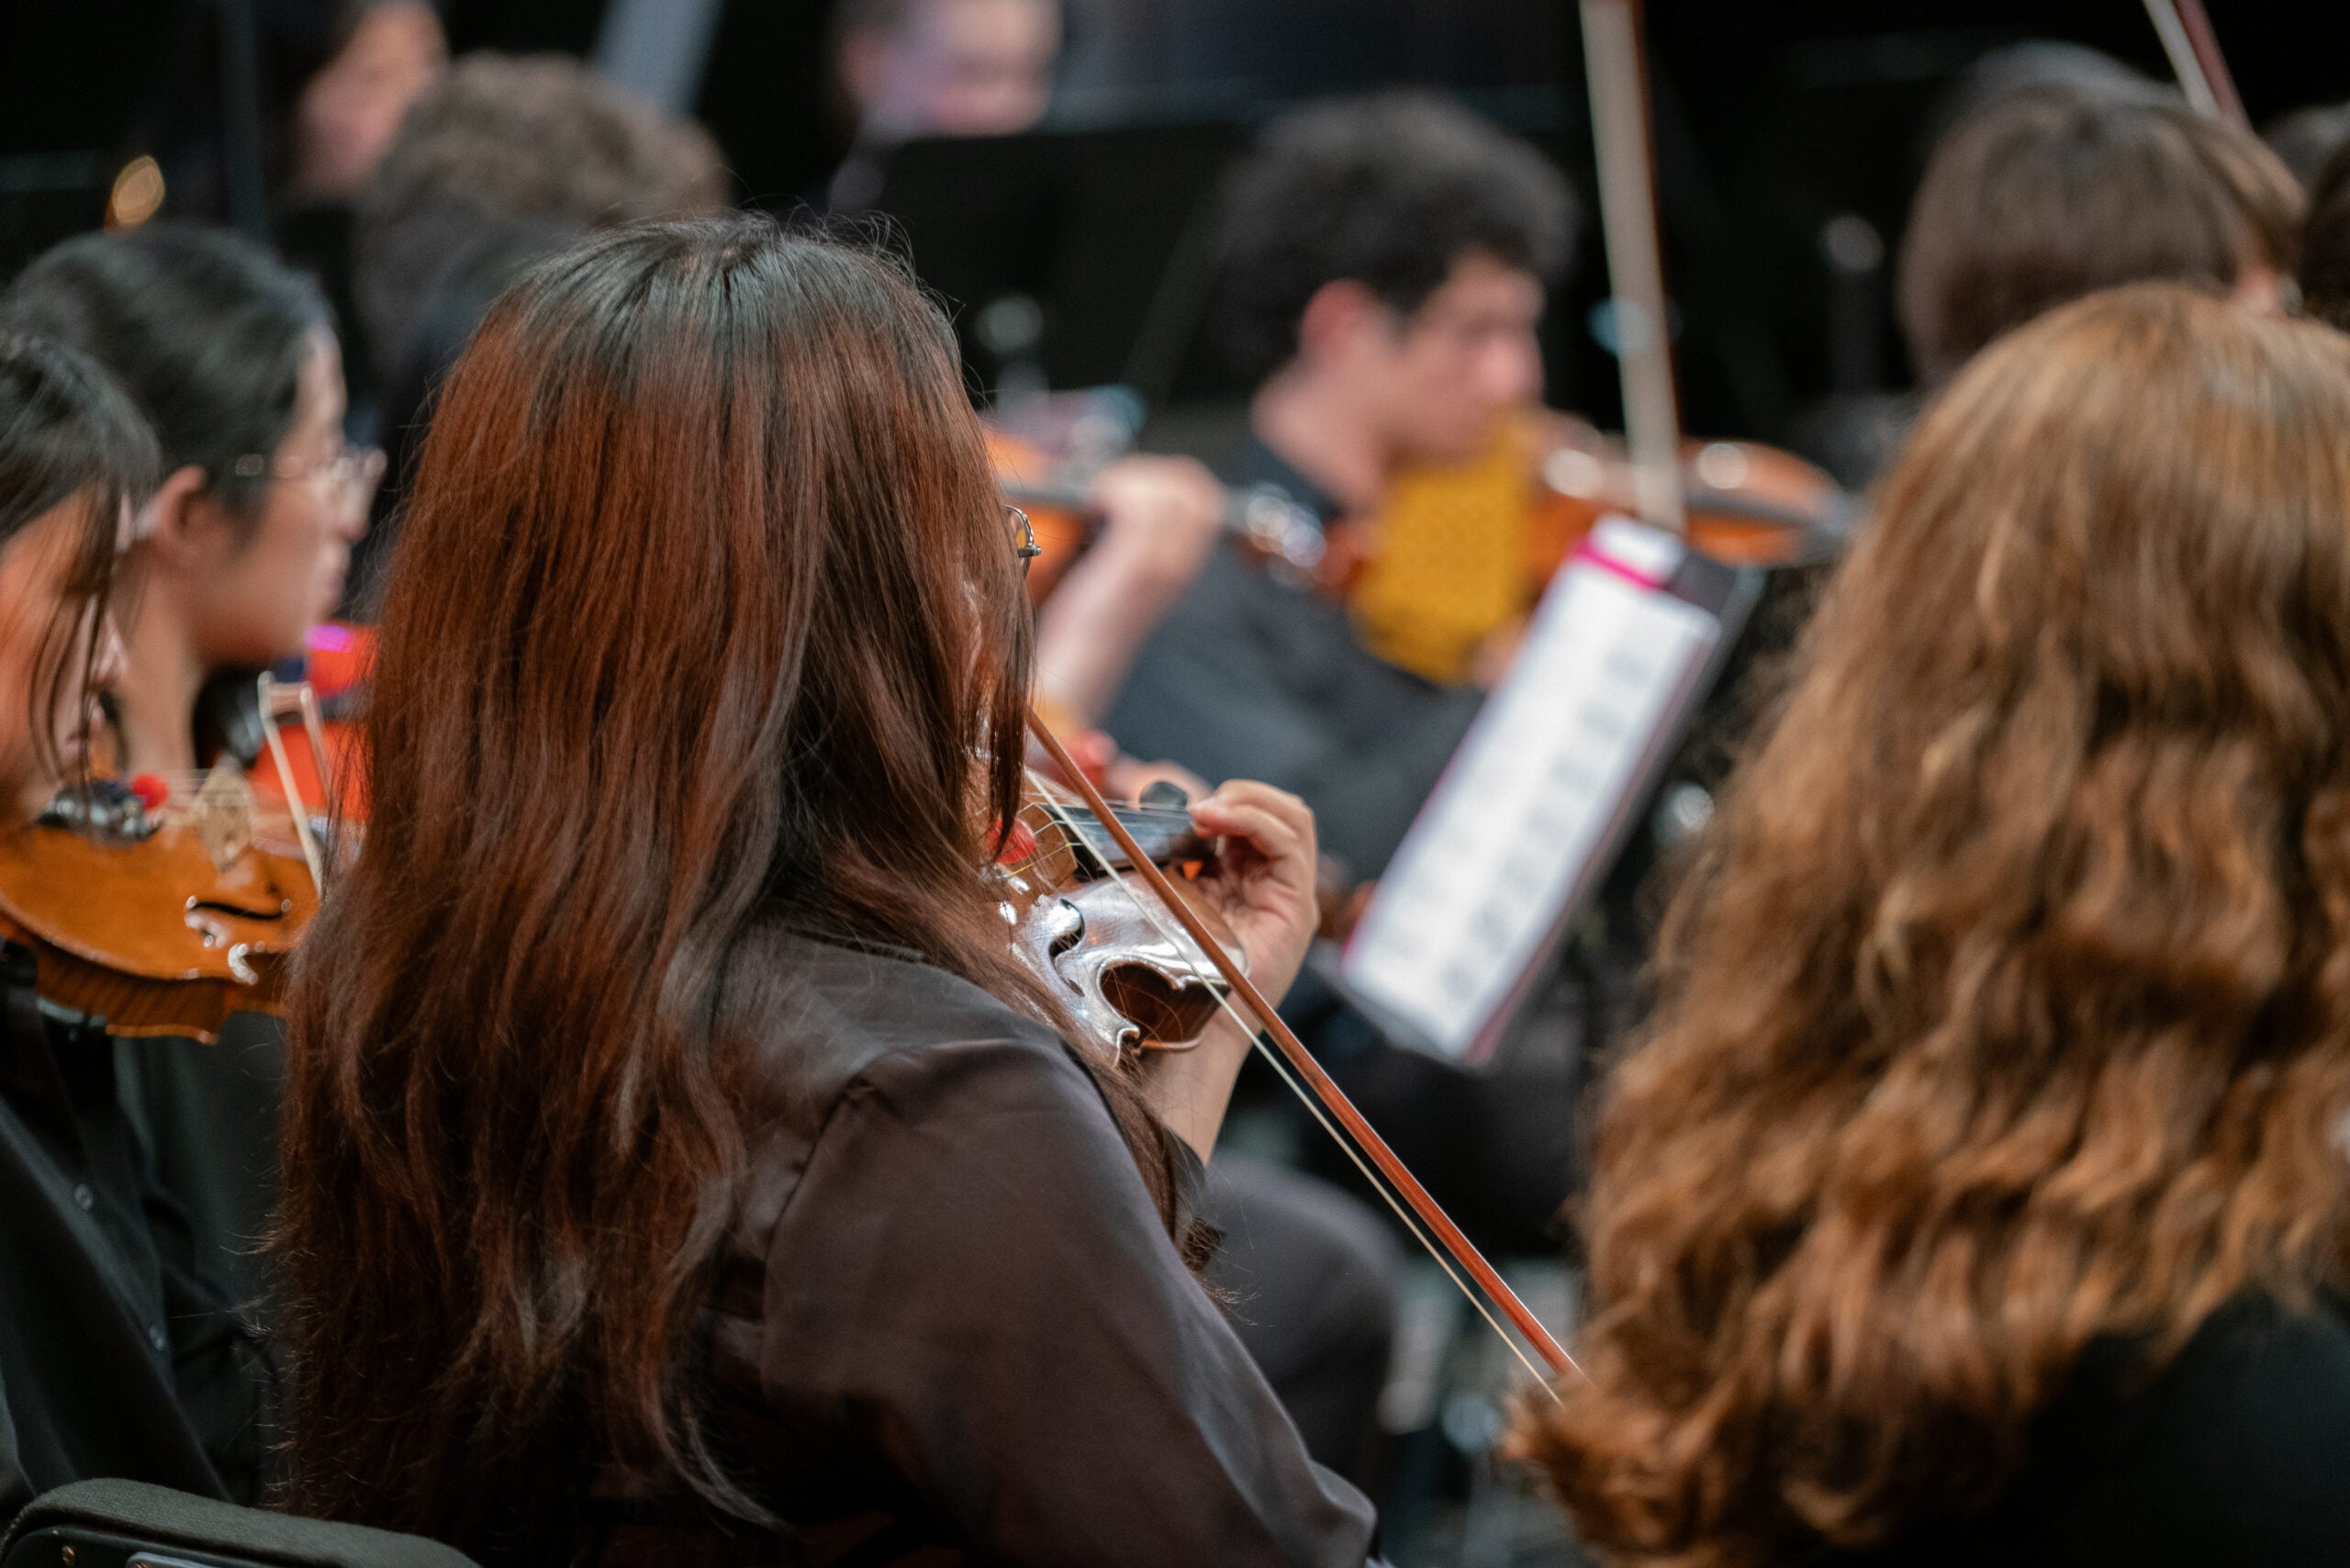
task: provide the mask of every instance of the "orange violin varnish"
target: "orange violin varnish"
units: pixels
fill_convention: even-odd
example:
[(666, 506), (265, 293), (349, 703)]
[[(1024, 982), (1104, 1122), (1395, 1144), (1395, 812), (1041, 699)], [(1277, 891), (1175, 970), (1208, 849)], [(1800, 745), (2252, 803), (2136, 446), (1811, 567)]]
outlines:
[[(1530, 610), (1551, 577), (1602, 516), (1637, 513), (1630, 462), (1622, 442), (1572, 416), (1543, 409), (1507, 421), (1483, 454), (1463, 464), (1407, 469), (1394, 476), (1378, 517), (1334, 528), (1332, 585), (1348, 605), (1367, 645), (1393, 663), (1440, 683), (1470, 679), (1489, 644), (1506, 637)], [(1700, 552), (1730, 566), (1781, 566), (1809, 558), (1842, 529), (1850, 500), (1825, 472), (1783, 450), (1754, 442), (1688, 441), (1681, 448), (1689, 543)]]
[(1025, 441), (990, 426), (984, 428), (987, 450), (1000, 484), (1007, 492), (1019, 496), (1042, 552), (1030, 565), (1026, 584), (1032, 599), (1040, 604), (1091, 542), (1095, 524), (1079, 507), (1046, 503), (1036, 498), (1053, 493), (1060, 483), (1059, 465), (1046, 452)]
[(42, 997), (103, 1022), (108, 1033), (133, 1036), (185, 1036), (210, 1041), (232, 1011), (275, 1011), (282, 995), (284, 962), (318, 906), (318, 892), (303, 858), (251, 844), (221, 869), (197, 829), (169, 822), (135, 842), (116, 842), (65, 825), (41, 823), (0, 834), (0, 933), (35, 952)]

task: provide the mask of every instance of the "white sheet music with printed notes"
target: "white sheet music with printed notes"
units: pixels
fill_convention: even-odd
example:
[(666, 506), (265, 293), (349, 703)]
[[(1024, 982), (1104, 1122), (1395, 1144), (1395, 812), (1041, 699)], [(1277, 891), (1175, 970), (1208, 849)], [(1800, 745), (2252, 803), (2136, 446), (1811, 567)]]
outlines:
[(1682, 554), (1677, 538), (1610, 519), (1550, 583), (1504, 683), (1493, 693), (1382, 879), (1343, 956), (1339, 970), (1350, 990), (1457, 1059), (1481, 1050), (1572, 906), (1606, 868), (1597, 859), (1641, 785), (1720, 633), (1712, 614), (1662, 590)]

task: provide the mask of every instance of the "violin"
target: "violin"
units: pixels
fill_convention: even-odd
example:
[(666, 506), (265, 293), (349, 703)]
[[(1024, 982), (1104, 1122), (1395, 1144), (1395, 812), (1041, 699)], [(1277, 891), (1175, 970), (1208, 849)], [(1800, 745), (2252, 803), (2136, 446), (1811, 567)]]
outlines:
[[(1026, 511), (1042, 552), (1031, 565), (1028, 581), (1032, 599), (1041, 604), (1100, 532), (1103, 518), (1072, 472), (1033, 442), (990, 427), (985, 436), (1003, 498)], [(1324, 532), (1317, 517), (1274, 487), (1225, 487), (1221, 532), (1269, 568), (1326, 591), (1336, 591), (1336, 581), (1326, 574)]]
[[(1782, 449), (1751, 441), (1683, 439), (1680, 449), (1685, 531), (1693, 548), (1730, 566), (1792, 566), (1834, 554), (1849, 531), (1854, 502), (1823, 469)], [(1627, 444), (1571, 416), (1555, 415), (1542, 420), (1539, 433), (1534, 551), (1536, 566), (1554, 572), (1602, 517), (1633, 512), (1639, 503)]]
[(284, 793), (274, 801), (256, 793), (233, 764), (218, 767), (190, 790), (156, 776), (90, 779), (68, 786), (33, 823), (0, 834), (0, 935), (34, 953), (39, 995), (115, 1035), (185, 1036), (213, 1042), (232, 1011), (280, 1012), (286, 960), (317, 911), (330, 851), (300, 802), (277, 721), (288, 711), (303, 714), (320, 778), (329, 774), (308, 688), (284, 688), (263, 675), (255, 686)]
[[(1326, 589), (1346, 602), (1364, 644), (1390, 662), (1444, 685), (1498, 675), (1494, 664), (1559, 570), (1601, 518), (1636, 512), (1639, 498), (1627, 443), (1571, 414), (1534, 409), (1505, 420), (1483, 454), (1461, 465), (1404, 469), (1390, 478), (1376, 515), (1332, 522), (1321, 577)], [(1846, 531), (1853, 504), (1825, 472), (1782, 450), (1750, 442), (1684, 441), (1679, 445), (1688, 536), (1694, 549), (1732, 566), (1792, 566), (1833, 556)]]
[(1182, 809), (1147, 805), (1111, 809), (1125, 835), (1123, 842), (1083, 803), (1055, 798), (1034, 774), (993, 871), (1016, 956), (1060, 998), (1085, 1035), (1081, 1042), (1103, 1067), (1112, 1069), (1137, 1050), (1188, 1050), (1220, 1014), (1228, 989), (1189, 934), (1148, 920), (1117, 879), (1136, 866), (1125, 844), (1133, 843), (1154, 866), (1171, 874), (1170, 884), (1226, 950), (1239, 955), (1230, 929), (1212, 905), (1191, 895), (1188, 889), (1213, 867), (1213, 848), (1197, 834)]
[[(1128, 907), (1124, 926), (1136, 944), (1080, 959), (1074, 972), (1113, 970), (1135, 963), (1129, 952), (1155, 942), (1155, 957), (1139, 966), (1156, 977), (1144, 984), (1096, 987), (1103, 1002), (1140, 1001), (1141, 1015), (1111, 1011), (1112, 1054), (1132, 1048), (1178, 1048), (1195, 1041), (1218, 1014), (1237, 1020), (1281, 1077), (1306, 1103), (1397, 1216), (1476, 1306), (1538, 1382), (1550, 1386), (1528, 1349), (1559, 1376), (1580, 1372), (1564, 1350), (1389, 1148), (1252, 983), (1243, 956), (1232, 950), (1231, 933), (1206, 901), (1184, 888), (1202, 875), (1214, 852), (1192, 833), (1185, 811), (1111, 806), (1048, 726), (1032, 711), (1026, 719), (1030, 734), (1069, 788), (1059, 789), (1035, 770), (1015, 829), (1005, 835), (1005, 854), (1014, 876), (1041, 884), (1059, 856), (1078, 880), (1099, 889), (1082, 913), (1106, 910), (1113, 895)], [(1066, 995), (1076, 987), (1069, 959), (1080, 946), (1046, 892), (1024, 911), (1006, 905), (1017, 951), (1047, 980)], [(1169, 994), (1183, 1003), (1181, 1014), (1151, 1012)], [(1486, 1304), (1504, 1316), (1523, 1341), (1510, 1338)], [(1028, 925), (1041, 905), (1043, 924)]]

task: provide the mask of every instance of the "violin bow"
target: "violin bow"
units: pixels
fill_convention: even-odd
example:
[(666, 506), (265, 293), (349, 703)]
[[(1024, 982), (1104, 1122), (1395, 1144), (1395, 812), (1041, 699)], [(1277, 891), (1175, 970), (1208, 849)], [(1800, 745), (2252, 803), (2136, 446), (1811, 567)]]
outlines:
[(2144, 0), (2144, 7), (2158, 35), (2181, 90), (2196, 111), (2251, 129), (2250, 121), (2201, 0)]
[(324, 741), (321, 718), (312, 686), (307, 679), (290, 683), (280, 682), (266, 671), (258, 678), (257, 686), (263, 736), (287, 804), (298, 846), (316, 890), (323, 893), (327, 871), (324, 856), (308, 823), (308, 812), (299, 790), (283, 739), (283, 724), (290, 718), (297, 718), (303, 725), (325, 808), (331, 813), (334, 784), (331, 760)]
[[(1546, 1390), (1550, 1383), (1484, 1307), (1490, 1300), (1555, 1375), (1581, 1374), (1577, 1364), (1366, 1120), (1230, 955), (1226, 953), (1136, 840), (1047, 725), (1032, 708), (1027, 716), (1027, 728), (1086, 806), (1103, 825), (1165, 911), (1173, 916), (1257, 1021), (1253, 1028), (1225, 997), (1222, 1005), (1235, 1017), (1367, 1177), (1376, 1170), (1373, 1185)], [(1158, 916), (1138, 897), (1136, 902), (1155, 924)]]
[(1581, 20), (1592, 113), (1601, 209), (1628, 445), (1633, 467), (1634, 496), (1641, 521), (1678, 534), (1686, 533), (1685, 507), (1680, 467), (1680, 421), (1671, 351), (1669, 303), (1664, 282), (1639, 0), (1581, 0)]

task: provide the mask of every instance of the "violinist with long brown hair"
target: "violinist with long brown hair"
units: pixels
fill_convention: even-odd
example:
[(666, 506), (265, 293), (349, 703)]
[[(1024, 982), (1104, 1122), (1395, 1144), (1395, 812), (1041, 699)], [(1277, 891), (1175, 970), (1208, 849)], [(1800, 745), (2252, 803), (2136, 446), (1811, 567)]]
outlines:
[(1659, 953), (1660, 1010), (1606, 1086), (1585, 1214), (1594, 1310), (1556, 1407), (1530, 1412), (1527, 1439), (1603, 1562), (1631, 1564), (2339, 1563), (2350, 1534), (2350, 342), (2174, 285), (2136, 285), (2068, 304), (1981, 351), (1929, 408), (1878, 492), (1875, 517), (1808, 630), (1782, 711), (1731, 782), (1671, 909)]
[[(128, 1478), (251, 1502), (259, 1484), (267, 1380), (252, 1330), (227, 1309), (225, 1294), (207, 1276), (185, 1218), (153, 1182), (145, 1148), (122, 1106), (104, 1024), (60, 1007), (39, 992), (34, 948), (13, 928), (0, 932), (0, 1517), (50, 1487), (96, 1476)], [(119, 668), (121, 645), (108, 608), (132, 512), (156, 483), (156, 442), (128, 398), (93, 363), (66, 347), (21, 334), (0, 333), (0, 833), (21, 834), (86, 764), (95, 690)]]
[[(890, 262), (748, 220), (621, 230), (534, 267), (494, 308), (442, 393), (387, 583), (369, 724), (370, 836), (298, 955), (279, 1256), (288, 1289), (295, 1509), (436, 1535), (488, 1562), (1363, 1562), (1373, 1523), (1365, 1499), (1316, 1465), (1191, 1268), (1206, 1242), (1189, 1205), (1247, 1041), (1233, 1025), (1136, 1070), (1080, 1051), (1059, 1003), (1013, 955), (991, 865), (1018, 798), (1030, 655), (1021, 559), (939, 313)], [(1271, 995), (1294, 975), (1314, 926), (1312, 817), (1291, 796), (1230, 783), (1191, 808), (1223, 868), (1202, 884)]]

